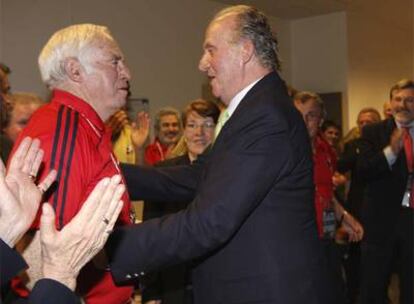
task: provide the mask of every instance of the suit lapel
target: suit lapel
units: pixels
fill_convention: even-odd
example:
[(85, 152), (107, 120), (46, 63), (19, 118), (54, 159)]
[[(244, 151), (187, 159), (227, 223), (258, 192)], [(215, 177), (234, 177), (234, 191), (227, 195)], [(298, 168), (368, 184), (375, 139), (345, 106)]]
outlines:
[(281, 86), (285, 87), (284, 83), (281, 79), (276, 72), (271, 72), (265, 76), (253, 86), (242, 100), (232, 115), (226, 123), (221, 130), (219, 135), (216, 140), (213, 147), (218, 146), (223, 142), (237, 130), (247, 125), (251, 119), (255, 117), (256, 113), (254, 112), (255, 108), (254, 103), (258, 102), (266, 89), (270, 87), (271, 90), (275, 90), (275, 92), (284, 91), (277, 88)]

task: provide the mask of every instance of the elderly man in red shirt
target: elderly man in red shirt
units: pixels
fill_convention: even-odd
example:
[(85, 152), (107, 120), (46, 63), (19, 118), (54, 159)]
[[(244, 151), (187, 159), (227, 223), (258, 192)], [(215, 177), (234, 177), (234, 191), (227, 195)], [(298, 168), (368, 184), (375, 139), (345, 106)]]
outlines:
[[(120, 173), (117, 161), (112, 152), (111, 141), (111, 132), (105, 126), (104, 121), (125, 104), (129, 85), (130, 73), (124, 61), (124, 57), (118, 45), (106, 27), (90, 24), (83, 24), (70, 26), (56, 32), (45, 45), (39, 57), (39, 65), (43, 81), (52, 91), (52, 101), (37, 111), (17, 141), (26, 136), (39, 138), (44, 152), (44, 172), (40, 172), (40, 177), (51, 169), (57, 170), (57, 185), (45, 194), (45, 200), (51, 203), (56, 213), (56, 228), (61, 229), (77, 214), (86, 198), (100, 179)], [(132, 287), (116, 287), (105, 263), (97, 263), (97, 257), (94, 263), (87, 264), (78, 277), (77, 291), (87, 303), (127, 303), (132, 293)], [(39, 276), (40, 270), (37, 264), (40, 260), (40, 251), (38, 225), (38, 219), (34, 221), (33, 228), (28, 234), (32, 240), (23, 254), (30, 267), (29, 274), (33, 285)], [(123, 198), (124, 206), (118, 221), (119, 225), (130, 225), (130, 202), (126, 192)]]

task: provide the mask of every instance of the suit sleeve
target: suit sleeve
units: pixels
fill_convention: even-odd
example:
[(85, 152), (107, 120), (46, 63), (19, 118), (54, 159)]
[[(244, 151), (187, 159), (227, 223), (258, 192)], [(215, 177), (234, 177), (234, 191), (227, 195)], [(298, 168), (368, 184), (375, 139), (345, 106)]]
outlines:
[(193, 201), (202, 169), (203, 163), (198, 163), (193, 165), (183, 165), (165, 168), (158, 168), (141, 166), (126, 164), (121, 164), (121, 169), (126, 181), (128, 192), (132, 200), (143, 200), (169, 202), (184, 201)]
[(354, 141), (346, 144), (345, 145), (344, 150), (337, 162), (337, 169), (339, 173), (344, 174), (350, 171), (352, 171), (356, 164), (359, 151), (359, 150), (356, 145), (357, 145), (356, 141)]
[(63, 304), (81, 304), (79, 297), (72, 291), (68, 288), (62, 284), (54, 280), (48, 279), (40, 279), (35, 285), (29, 297), (29, 303), (32, 304), (58, 303)]
[(227, 242), (236, 232), (252, 212), (266, 196), (276, 182), (292, 169), (293, 164), (292, 157), (293, 151), (287, 129), (280, 121), (277, 117), (271, 117), (271, 120), (258, 119), (252, 122), (247, 128), (243, 129), (243, 140), (231, 141), (209, 160), (210, 164), (205, 169), (205, 176), (197, 191), (197, 195), (187, 209), (175, 214), (159, 219), (153, 219), (137, 225), (115, 231), (112, 235), (107, 248), (111, 263), (111, 271), (116, 281), (122, 281), (128, 278), (159, 269), (164, 267), (208, 254)]
[(390, 174), (391, 170), (384, 154), (383, 149), (387, 143), (383, 144), (382, 145), (383, 139), (382, 137), (386, 136), (377, 125), (370, 125), (363, 128), (362, 133), (360, 144), (360, 155), (357, 161), (357, 171), (360, 175), (360, 176), (366, 180), (375, 180), (382, 176)]
[(2, 287), (6, 286), (10, 279), (12, 278), (27, 267), (27, 265), (22, 257), (13, 249), (8, 246), (4, 241), (0, 239), (0, 264), (1, 280), (0, 282)]

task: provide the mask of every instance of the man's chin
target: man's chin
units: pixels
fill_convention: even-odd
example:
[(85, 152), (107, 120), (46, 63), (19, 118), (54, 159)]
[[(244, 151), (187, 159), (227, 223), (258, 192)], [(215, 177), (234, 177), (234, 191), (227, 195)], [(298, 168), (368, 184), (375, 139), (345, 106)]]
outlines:
[(414, 119), (414, 117), (409, 116), (409, 115), (402, 114), (398, 114), (394, 116), (396, 122), (397, 122), (402, 125), (407, 125), (411, 123)]

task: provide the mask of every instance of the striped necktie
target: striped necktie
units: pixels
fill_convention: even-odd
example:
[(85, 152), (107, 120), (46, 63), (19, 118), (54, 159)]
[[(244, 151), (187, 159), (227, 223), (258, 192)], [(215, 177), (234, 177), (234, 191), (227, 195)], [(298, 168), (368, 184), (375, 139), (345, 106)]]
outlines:
[(215, 128), (215, 139), (217, 138), (221, 130), (226, 122), (229, 118), (229, 114), (227, 110), (227, 109), (221, 112), (219, 117), (218, 120), (217, 124)]

